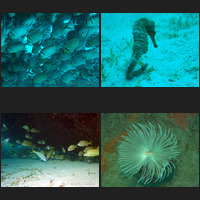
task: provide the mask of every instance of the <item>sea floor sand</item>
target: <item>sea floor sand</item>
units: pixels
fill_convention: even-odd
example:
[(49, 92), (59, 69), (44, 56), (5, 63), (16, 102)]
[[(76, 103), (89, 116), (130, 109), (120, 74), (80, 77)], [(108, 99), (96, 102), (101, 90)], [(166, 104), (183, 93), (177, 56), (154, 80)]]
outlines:
[(90, 163), (90, 164), (83, 162), (78, 161), (60, 160), (51, 160), (44, 162), (40, 160), (30, 159), (16, 159), (9, 158), (1, 160), (1, 187), (99, 187), (99, 163)]
[[(199, 17), (198, 13), (189, 14), (191, 13), (103, 13), (101, 16), (101, 86), (104, 87), (199, 87)], [(142, 74), (127, 81), (126, 76), (127, 69), (130, 64), (130, 59), (132, 55), (134, 41), (132, 33), (132, 28), (135, 21), (142, 17), (146, 17), (154, 21), (156, 26), (155, 31), (157, 32), (155, 37), (158, 47), (159, 48), (154, 48), (153, 44), (148, 36), (148, 52), (139, 59), (143, 64), (148, 63), (148, 66)], [(139, 70), (141, 67), (138, 63), (133, 70)]]

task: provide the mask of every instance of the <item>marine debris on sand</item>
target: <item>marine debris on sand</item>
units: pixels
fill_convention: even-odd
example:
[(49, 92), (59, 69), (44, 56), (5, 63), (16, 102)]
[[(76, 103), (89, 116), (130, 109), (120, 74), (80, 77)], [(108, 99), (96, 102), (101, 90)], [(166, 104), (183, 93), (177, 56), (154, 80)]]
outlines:
[(39, 160), (27, 159), (14, 159), (11, 158), (7, 159), (3, 159), (1, 169), (3, 171), (1, 174), (1, 187), (99, 187), (99, 163), (93, 163), (89, 165), (85, 163), (77, 161), (72, 162), (68, 160), (61, 160), (63, 161), (55, 160), (51, 160), (47, 162), (40, 162)]

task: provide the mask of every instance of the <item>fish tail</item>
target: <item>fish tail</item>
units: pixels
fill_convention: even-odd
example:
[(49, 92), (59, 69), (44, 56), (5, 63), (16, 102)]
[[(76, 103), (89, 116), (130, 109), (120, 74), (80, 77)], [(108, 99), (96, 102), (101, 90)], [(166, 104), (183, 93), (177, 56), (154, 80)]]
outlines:
[(88, 143), (92, 145), (92, 140)]

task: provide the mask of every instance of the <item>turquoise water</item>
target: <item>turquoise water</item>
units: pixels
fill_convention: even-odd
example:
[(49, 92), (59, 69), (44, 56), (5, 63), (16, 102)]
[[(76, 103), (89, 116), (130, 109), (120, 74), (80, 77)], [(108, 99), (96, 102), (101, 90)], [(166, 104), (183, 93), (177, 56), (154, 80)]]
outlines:
[[(101, 68), (102, 72), (101, 77), (101, 82), (103, 87), (199, 87), (199, 13), (102, 13), (101, 18)], [(148, 35), (148, 52), (139, 59), (143, 63), (148, 63), (148, 67), (139, 75), (130, 80), (126, 80), (126, 73), (133, 52), (132, 50), (134, 43), (132, 32), (132, 27), (135, 22), (141, 18), (147, 18), (155, 22), (155, 30), (156, 32), (155, 39), (159, 48), (154, 48), (153, 44)], [(138, 63), (134, 70), (140, 69), (141, 68)]]
[(5, 87), (99, 87), (99, 17), (98, 13), (1, 13), (1, 86)]

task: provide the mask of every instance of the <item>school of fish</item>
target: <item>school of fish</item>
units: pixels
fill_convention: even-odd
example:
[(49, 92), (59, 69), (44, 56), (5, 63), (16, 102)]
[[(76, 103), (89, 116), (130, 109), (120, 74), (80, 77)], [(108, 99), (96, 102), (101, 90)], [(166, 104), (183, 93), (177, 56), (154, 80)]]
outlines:
[(5, 87), (99, 87), (99, 13), (3, 13), (1, 16), (1, 86)]
[[(46, 144), (45, 140), (43, 139), (38, 141), (37, 144), (34, 144), (33, 139), (35, 134), (39, 134), (40, 130), (36, 128), (32, 128), (28, 125), (24, 125), (21, 127), (23, 129), (25, 136), (23, 137), (27, 138), (22, 141), (18, 139), (14, 142), (20, 146), (29, 147), (30, 151), (22, 149), (22, 153), (13, 151), (14, 153), (15, 154), (10, 157), (20, 157), (24, 158), (28, 157), (35, 158), (39, 158), (43, 161), (45, 162), (50, 159), (55, 159), (59, 160), (66, 159), (70, 156), (70, 152), (75, 151), (77, 152), (73, 155), (75, 155), (79, 158), (83, 157), (82, 161), (84, 158), (87, 162), (91, 162), (89, 158), (94, 158), (99, 156), (99, 146), (96, 147), (92, 146), (92, 141), (82, 140), (76, 144), (69, 145), (66, 151), (66, 147), (60, 146), (59, 150), (52, 146)], [(10, 143), (9, 144), (10, 138), (7, 138), (3, 140), (2, 139), (1, 143), (3, 147), (7, 145), (11, 147), (16, 147), (14, 144)], [(2, 123), (2, 128), (0, 129), (6, 131), (10, 130), (6, 125), (6, 124)]]

